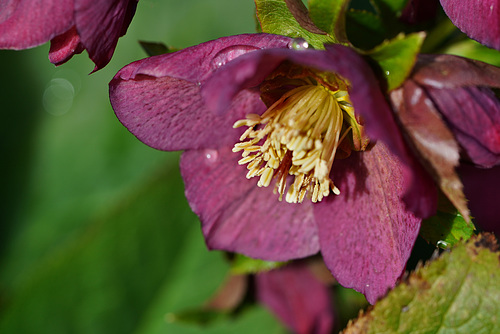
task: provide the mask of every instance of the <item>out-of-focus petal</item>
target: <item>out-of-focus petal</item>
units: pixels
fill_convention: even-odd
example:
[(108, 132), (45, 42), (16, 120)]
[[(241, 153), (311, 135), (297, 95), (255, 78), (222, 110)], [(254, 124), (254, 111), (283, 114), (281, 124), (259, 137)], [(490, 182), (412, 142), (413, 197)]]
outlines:
[(444, 117), (455, 135), (457, 140), (471, 161), (480, 166), (488, 168), (500, 164), (500, 101), (490, 89), (486, 87), (462, 87), (464, 88), (446, 89), (441, 89), (427, 88), (428, 92)]
[(80, 43), (80, 38), (76, 30), (76, 27), (73, 27), (64, 33), (60, 35), (55, 37), (51, 40), (51, 44), (49, 52), (49, 58), (50, 62), (56, 65), (60, 65), (71, 59), (74, 54), (78, 54), (84, 51), (84, 46)]
[(370, 68), (362, 57), (351, 49), (340, 45), (326, 45), (326, 51), (318, 50), (304, 50), (270, 49), (244, 55), (227, 64), (212, 75), (202, 87), (202, 95), (206, 102), (208, 108), (219, 114), (224, 114), (232, 99), (239, 91), (259, 85), (279, 64), (286, 61), (323, 71), (337, 73), (349, 83), (349, 94), (356, 113), (361, 116), (368, 136), (373, 140), (382, 140), (402, 161), (405, 165), (404, 172), (406, 183), (405, 200), (411, 210), (423, 218), (435, 213), (435, 197), (429, 196), (433, 187), (430, 179), (425, 177), (419, 178), (426, 174), (405, 146), (401, 133), (395, 122), (391, 111)]
[(296, 333), (301, 334), (327, 334), (331, 333), (333, 322), (333, 312), (328, 288), (315, 278), (304, 263), (294, 263), (283, 268), (261, 273), (256, 276), (256, 286), (258, 299), (267, 306), (291, 329)]
[(222, 148), (218, 150), (193, 150), (185, 152), (181, 159), (181, 171), (185, 184), (185, 192), (192, 209), (200, 218), (205, 239), (209, 248), (238, 252), (256, 258), (279, 261), (303, 257), (317, 253), (319, 249), (317, 230), (312, 211), (313, 207), (311, 201), (300, 204), (291, 204), (279, 201), (277, 195), (273, 194), (273, 187), (258, 188), (256, 179), (246, 180), (246, 167), (238, 165), (239, 154), (232, 152), (230, 148)]
[(443, 192), (461, 213), (468, 222), (469, 218), (469, 212), (461, 181), (455, 170), (459, 163), (460, 149), (454, 135), (439, 112), (426, 91), (412, 80), (408, 79), (401, 87), (391, 92), (390, 97), (396, 111), (402, 127), (405, 129), (406, 137), (411, 143), (422, 163)]
[(110, 100), (117, 117), (130, 132), (147, 145), (162, 150), (178, 150), (208, 148), (218, 148), (225, 145), (232, 147), (237, 141), (242, 131), (241, 129), (233, 129), (234, 122), (240, 119), (244, 119), (247, 113), (256, 112), (262, 112), (265, 108), (264, 104), (260, 101), (258, 93), (249, 91), (241, 92), (234, 101), (233, 112), (227, 116), (215, 115), (207, 110), (200, 96), (198, 84), (184, 80), (171, 77), (162, 77), (158, 78), (142, 76), (132, 80), (113, 80), (110, 84)]
[(372, 150), (334, 163), (333, 170), (333, 180), (342, 193), (338, 196), (330, 196), (314, 207), (314, 211), (319, 231), (321, 251), (326, 264), (336, 279), (344, 286), (353, 288), (364, 294), (369, 302), (373, 303), (389, 289), (393, 287), (403, 271), (417, 237), (421, 220), (406, 211), (400, 196), (404, 187), (401, 164), (381, 143), (377, 143)]
[(432, 20), (436, 17), (437, 11), (439, 7), (439, 0), (409, 0), (400, 17), (400, 21), (410, 24), (417, 24)]
[(30, 48), (44, 43), (58, 35), (62, 34), (74, 25), (73, 6), (74, 0), (47, 1), (43, 0), (3, 0), (0, 6), (0, 48), (5, 49), (17, 49), (15, 50)]
[(440, 0), (442, 6), (447, 15), (454, 24), (457, 27), (471, 38), (487, 46), (500, 50), (500, 0), (484, 0), (480, 1), (472, 0)]
[(138, 0), (110, 0), (97, 2), (94, 0), (75, 0), (75, 23), (82, 42), (88, 52), (90, 58), (96, 64), (95, 71), (105, 66), (111, 59), (119, 37), (124, 34), (135, 12)]
[(468, 86), (487, 86), (500, 88), (500, 68), (480, 61), (465, 58), (451, 55), (419, 55), (412, 74), (412, 79), (422, 85), (432, 87), (438, 89), (463, 87)]
[(480, 169), (467, 164), (463, 164), (458, 169), (465, 187), (465, 192), (468, 199), (471, 212), (475, 219), (475, 223), (480, 227), (486, 231), (494, 232), (498, 237), (500, 234), (500, 207), (499, 203), (500, 193), (500, 165), (489, 169)]

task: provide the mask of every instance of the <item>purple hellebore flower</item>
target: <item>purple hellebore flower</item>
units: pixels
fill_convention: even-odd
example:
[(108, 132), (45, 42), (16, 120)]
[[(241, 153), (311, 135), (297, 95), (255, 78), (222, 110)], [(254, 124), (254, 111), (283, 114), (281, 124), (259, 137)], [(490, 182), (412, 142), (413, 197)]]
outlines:
[(471, 38), (489, 47), (500, 50), (500, 0), (484, 0), (480, 1), (474, 0), (440, 0), (442, 7), (447, 15), (453, 23), (457, 27)]
[(119, 37), (125, 34), (135, 12), (138, 0), (104, 0), (100, 1), (80, 0), (0, 0), (0, 48), (17, 50), (31, 48), (42, 44), (50, 40), (51, 44), (49, 58), (52, 63), (59, 65), (67, 61), (74, 55), (86, 50), (90, 58), (96, 65), (94, 71), (102, 68), (110, 61)]
[(332, 332), (333, 322), (334, 318), (329, 289), (324, 283), (318, 280), (305, 263), (294, 263), (285, 267), (267, 272), (260, 273), (256, 275), (256, 285), (257, 297), (260, 302), (268, 306), (271, 311), (279, 317), (279, 319), (297, 334), (328, 334)]
[[(421, 218), (435, 213), (436, 190), (430, 179), (407, 149), (387, 103), (370, 68), (358, 54), (343, 45), (327, 45), (326, 50), (298, 49), (296, 41), (282, 36), (263, 34), (249, 34), (222, 38), (172, 53), (137, 61), (121, 69), (110, 83), (110, 100), (119, 120), (144, 143), (161, 150), (184, 150), (180, 164), (186, 195), (192, 209), (201, 219), (203, 232), (208, 248), (239, 252), (255, 258), (279, 261), (306, 257), (321, 251), (326, 264), (340, 284), (361, 291), (372, 304), (391, 287), (402, 273), (418, 233)], [(270, 148), (257, 140), (266, 131), (272, 139), (286, 131), (280, 139), (289, 147), (297, 137), (304, 141), (295, 151), (281, 147), (278, 162), (269, 160), (267, 167), (243, 166), (247, 159), (262, 160), (261, 152)], [(326, 119), (330, 125), (321, 130), (325, 138), (313, 140), (311, 145), (306, 145), (312, 135)], [(333, 154), (345, 155), (346, 146), (354, 149), (348, 158), (333, 160)], [(260, 180), (246, 179), (247, 168), (260, 176)], [(240, 142), (246, 135), (260, 150)], [(362, 122), (371, 141), (367, 146), (362, 128)], [(245, 132), (232, 126), (244, 124), (249, 128)], [(308, 110), (316, 113), (317, 117), (302, 116)], [(305, 156), (310, 163), (308, 170), (300, 158)], [(268, 175), (266, 169), (275, 169), (275, 179)], [(287, 185), (286, 201), (279, 201), (285, 193), (283, 185)], [(298, 110), (295, 121), (286, 118)], [(284, 118), (269, 116), (271, 110)], [(244, 152), (243, 158), (231, 149)], [(259, 131), (269, 125), (274, 128)], [(311, 200), (304, 199), (304, 191)], [(271, 144), (280, 146), (279, 140)]]

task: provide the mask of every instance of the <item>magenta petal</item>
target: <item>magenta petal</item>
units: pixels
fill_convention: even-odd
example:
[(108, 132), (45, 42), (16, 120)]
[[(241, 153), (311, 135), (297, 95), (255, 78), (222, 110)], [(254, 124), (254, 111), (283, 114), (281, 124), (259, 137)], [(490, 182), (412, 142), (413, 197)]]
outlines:
[(303, 334), (327, 334), (331, 333), (333, 324), (333, 312), (328, 288), (323, 284), (312, 274), (304, 263), (295, 263), (286, 267), (256, 275), (256, 286), (258, 299), (272, 310), (294, 333)]
[(80, 39), (75, 27), (73, 27), (66, 32), (60, 35), (55, 37), (51, 40), (51, 44), (49, 54), (49, 58), (50, 62), (56, 65), (60, 65), (71, 59), (74, 54), (81, 53), (84, 49), (83, 45), (81, 44)]
[(73, 8), (73, 0), (48, 1), (40, 0), (3, 0), (0, 6), (0, 48), (5, 49), (24, 49), (33, 47), (44, 43), (68, 30), (74, 25)]
[(110, 61), (117, 43), (119, 37), (124, 34), (135, 12), (138, 0), (110, 0), (97, 2), (94, 0), (75, 0), (75, 23), (82, 42), (89, 54), (89, 56), (96, 65), (95, 70), (102, 68)]
[(241, 133), (242, 129), (233, 129), (234, 122), (240, 119), (244, 119), (246, 114), (252, 112), (262, 112), (265, 107), (259, 98), (258, 93), (249, 92), (243, 92), (235, 99), (234, 103), (239, 106), (229, 115), (225, 117), (214, 115), (206, 109), (199, 93), (199, 86), (195, 83), (170, 77), (162, 77), (158, 78), (150, 77), (136, 77), (136, 80), (113, 80), (110, 84), (110, 100), (117, 117), (130, 132), (147, 145), (162, 150), (178, 150), (208, 148), (217, 148), (223, 146), (233, 146)]
[(292, 204), (278, 201), (278, 196), (273, 193), (273, 187), (258, 188), (256, 178), (249, 180), (245, 179), (246, 167), (238, 165), (239, 154), (231, 152), (230, 148), (223, 148), (219, 150), (196, 150), (184, 152), (181, 159), (181, 171), (185, 184), (185, 193), (193, 211), (200, 216), (204, 237), (209, 248), (238, 252), (256, 258), (278, 261), (304, 257), (315, 253), (319, 250), (317, 230), (312, 211), (312, 203)]
[(203, 83), (213, 72), (226, 63), (242, 54), (262, 48), (285, 47), (289, 44), (292, 39), (282, 36), (267, 34), (244, 34), (233, 36), (225, 37), (190, 47), (174, 53), (151, 57), (129, 64), (119, 71), (115, 77), (116, 80), (131, 80), (136, 78), (136, 76), (145, 75), (159, 78), (168, 76), (189, 81), (195, 83)]
[(490, 89), (485, 87), (472, 87), (450, 89), (442, 89), (428, 88), (427, 90), (438, 107), (441, 113), (447, 121), (457, 140), (471, 161), (480, 166), (488, 168), (500, 164), (500, 101)]
[(368, 301), (372, 304), (394, 286), (404, 269), (419, 231), (420, 220), (405, 210), (404, 204), (400, 199), (400, 195), (404, 188), (404, 180), (400, 163), (383, 145), (378, 142), (372, 150), (339, 162), (333, 166), (334, 181), (341, 192), (340, 196), (330, 196), (314, 208), (315, 217), (318, 224), (321, 250), (326, 264), (336, 279), (344, 286), (353, 288), (365, 295)]
[(450, 19), (457, 27), (471, 38), (487, 46), (500, 50), (500, 0), (483, 0), (479, 1), (465, 0), (440, 0), (442, 7)]

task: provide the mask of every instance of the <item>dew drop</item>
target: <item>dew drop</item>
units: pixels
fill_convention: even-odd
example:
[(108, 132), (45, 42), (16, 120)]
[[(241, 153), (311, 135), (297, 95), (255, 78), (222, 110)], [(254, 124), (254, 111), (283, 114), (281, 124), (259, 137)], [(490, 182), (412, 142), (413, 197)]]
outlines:
[(390, 75), (390, 71), (387, 70), (385, 73), (386, 76), (389, 76)]
[(234, 45), (223, 49), (216, 54), (213, 59), (211, 65), (212, 69), (216, 69), (226, 64), (230, 61), (246, 53), (260, 49), (258, 47), (246, 45)]
[(448, 242), (441, 240), (439, 240), (436, 244), (439, 248), (446, 249), (450, 246), (449, 245)]
[(205, 157), (207, 162), (210, 163), (214, 163), (217, 161), (218, 157), (218, 153), (216, 150), (210, 149), (208, 149), (204, 151)]
[(309, 45), (307, 41), (302, 38), (296, 38), (290, 43), (289, 48), (296, 50), (305, 50), (309, 48)]
[(70, 110), (72, 106), (75, 93), (75, 89), (71, 82), (63, 78), (53, 78), (49, 83), (46, 88), (44, 92), (42, 101), (44, 109), (49, 113), (53, 115), (58, 116), (62, 115), (66, 113)]

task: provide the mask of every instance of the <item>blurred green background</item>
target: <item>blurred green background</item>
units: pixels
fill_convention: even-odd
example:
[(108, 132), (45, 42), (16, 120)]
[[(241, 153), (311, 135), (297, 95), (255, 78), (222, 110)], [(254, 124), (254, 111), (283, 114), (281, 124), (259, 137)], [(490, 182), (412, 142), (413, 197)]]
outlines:
[(227, 333), (282, 333), (283, 329), (267, 311), (259, 307), (247, 309), (238, 319), (223, 319), (205, 327), (187, 323), (168, 323), (166, 314), (194, 308), (204, 302), (224, 280), (228, 269), (221, 253), (207, 251), (201, 234), (197, 217), (191, 212), (183, 194), (183, 186), (178, 169), (178, 154), (156, 151), (140, 143), (116, 120), (108, 99), (108, 82), (121, 67), (145, 56), (137, 40), (161, 42), (173, 47), (182, 48), (222, 36), (255, 31), (254, 3), (247, 0), (140, 0), (136, 14), (126, 36), (120, 39), (113, 58), (108, 66), (94, 74), (88, 75), (94, 66), (85, 53), (56, 68), (47, 59), (49, 44), (23, 51), (0, 51), (1, 80), (0, 99), (3, 119), (0, 126), (1, 163), (0, 240), (0, 333), (196, 333), (200, 332)]

